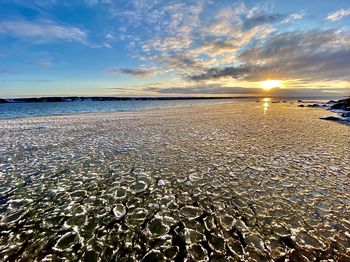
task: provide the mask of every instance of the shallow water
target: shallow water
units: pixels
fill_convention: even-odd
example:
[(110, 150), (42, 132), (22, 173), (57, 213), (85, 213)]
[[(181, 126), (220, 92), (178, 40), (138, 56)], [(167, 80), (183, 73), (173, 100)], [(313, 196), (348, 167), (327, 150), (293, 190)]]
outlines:
[(240, 261), (270, 261), (275, 260), (308, 261), (333, 259), (337, 261), (349, 260), (350, 236), (350, 166), (350, 126), (317, 119), (325, 113), (322, 109), (302, 108), (286, 103), (275, 104), (265, 101), (260, 103), (229, 104), (130, 112), (85, 114), (66, 116), (26, 118), (0, 121), (0, 221), (0, 256), (4, 260), (35, 261), (70, 260), (103, 261), (184, 261)]
[(139, 110), (160, 108), (179, 107), (216, 104), (237, 102), (254, 101), (254, 98), (246, 98), (242, 99), (211, 99), (189, 100), (154, 100), (144, 101), (140, 100), (120, 101), (94, 101), (72, 102), (53, 102), (31, 103), (14, 103), (0, 104), (0, 119), (17, 118), (21, 117), (36, 116), (66, 115), (69, 114), (95, 112), (115, 112)]
[[(111, 101), (89, 101), (87, 100), (79, 102), (51, 102), (29, 103), (12, 103), (0, 104), (0, 119), (5, 119), (25, 117), (41, 116), (64, 115), (82, 113), (114, 112), (116, 112), (163, 108), (184, 107), (188, 107), (202, 105), (211, 105), (227, 103), (239, 103), (252, 102), (262, 99), (250, 97), (244, 98), (209, 99), (163, 100), (147, 100)], [(332, 99), (340, 99), (330, 97), (327, 99), (314, 97), (313, 100), (305, 100), (305, 103), (326, 102)], [(277, 101), (281, 100), (296, 101), (296, 98), (268, 98), (271, 100)]]

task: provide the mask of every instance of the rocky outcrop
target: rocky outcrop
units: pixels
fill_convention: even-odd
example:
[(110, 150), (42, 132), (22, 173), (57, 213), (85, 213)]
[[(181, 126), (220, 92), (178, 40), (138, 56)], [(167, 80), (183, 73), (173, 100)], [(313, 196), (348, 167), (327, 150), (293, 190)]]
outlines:
[(350, 97), (348, 98), (336, 101), (333, 105), (330, 106), (330, 110), (334, 110), (335, 109), (339, 110), (350, 111)]

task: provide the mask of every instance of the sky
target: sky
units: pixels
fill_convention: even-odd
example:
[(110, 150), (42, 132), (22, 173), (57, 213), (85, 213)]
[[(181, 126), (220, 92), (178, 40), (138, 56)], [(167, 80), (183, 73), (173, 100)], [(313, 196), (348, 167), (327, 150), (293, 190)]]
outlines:
[(268, 1), (200, 0), (58, 0), (0, 0), (0, 98), (51, 96), (248, 96), (259, 95), (306, 96), (341, 96), (350, 95), (350, 2), (343, 0), (272, 0)]

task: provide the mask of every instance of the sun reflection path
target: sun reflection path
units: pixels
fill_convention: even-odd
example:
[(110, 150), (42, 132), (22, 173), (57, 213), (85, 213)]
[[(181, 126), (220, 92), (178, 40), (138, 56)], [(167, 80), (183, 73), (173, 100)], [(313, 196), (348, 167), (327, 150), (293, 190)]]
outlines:
[(263, 110), (264, 114), (266, 114), (270, 105), (270, 103), (271, 99), (269, 98), (265, 98), (261, 101), (263, 101)]

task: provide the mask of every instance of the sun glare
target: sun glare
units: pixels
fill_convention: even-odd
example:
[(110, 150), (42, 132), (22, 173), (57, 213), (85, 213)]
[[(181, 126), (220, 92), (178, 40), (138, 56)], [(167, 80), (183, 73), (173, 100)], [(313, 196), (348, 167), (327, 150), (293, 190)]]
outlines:
[(266, 89), (264, 90), (269, 90), (273, 88), (278, 88), (282, 86), (283, 85), (282, 81), (278, 80), (268, 80), (261, 82), (261, 88)]

